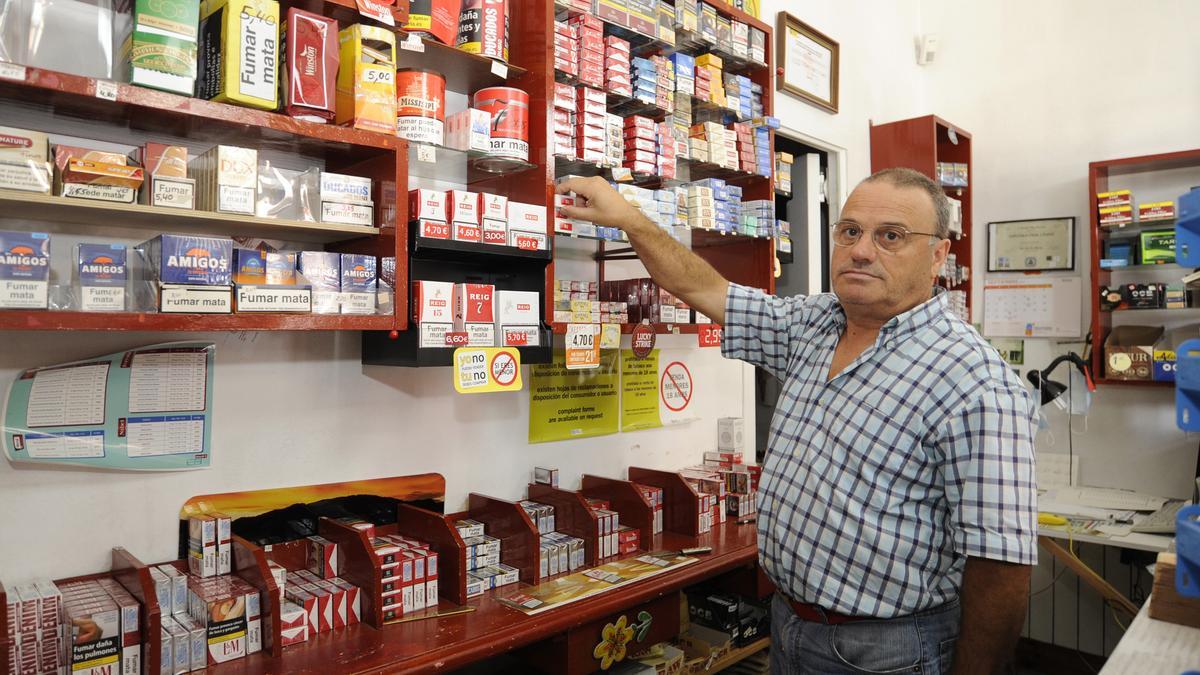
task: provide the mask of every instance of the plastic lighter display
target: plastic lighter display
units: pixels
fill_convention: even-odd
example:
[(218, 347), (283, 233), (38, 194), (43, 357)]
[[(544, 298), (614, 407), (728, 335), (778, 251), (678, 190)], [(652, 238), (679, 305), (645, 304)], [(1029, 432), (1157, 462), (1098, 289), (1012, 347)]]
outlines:
[(206, 468), (210, 463), (215, 345), (208, 342), (182, 342), (153, 345), (65, 364), (28, 369), (20, 373), (8, 389), (2, 429), (5, 454), (13, 462), (140, 470), (172, 470)]

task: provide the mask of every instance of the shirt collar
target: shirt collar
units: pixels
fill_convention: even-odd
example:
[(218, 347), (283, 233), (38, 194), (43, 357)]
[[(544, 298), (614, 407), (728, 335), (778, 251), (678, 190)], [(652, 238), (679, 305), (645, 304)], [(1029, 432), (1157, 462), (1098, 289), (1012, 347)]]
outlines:
[[(888, 320), (880, 329), (880, 337), (897, 337), (907, 335), (929, 324), (938, 318), (944, 315), (948, 308), (948, 296), (944, 288), (936, 286), (932, 288), (932, 298)], [(846, 322), (844, 309), (840, 302), (835, 302), (834, 327), (840, 331), (845, 327)]]

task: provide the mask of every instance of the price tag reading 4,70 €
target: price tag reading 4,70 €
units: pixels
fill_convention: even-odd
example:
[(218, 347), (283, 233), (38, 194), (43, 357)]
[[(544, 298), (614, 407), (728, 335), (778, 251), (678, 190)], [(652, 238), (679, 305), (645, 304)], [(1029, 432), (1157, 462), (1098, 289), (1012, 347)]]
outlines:
[(483, 393), (521, 390), (523, 386), (519, 351), (515, 348), (483, 348), (463, 347), (455, 350), (453, 359), (454, 385), (457, 392), (463, 394)]
[(600, 330), (600, 324), (568, 324), (565, 341), (565, 365), (567, 369), (582, 369), (599, 368), (600, 347), (598, 338)]

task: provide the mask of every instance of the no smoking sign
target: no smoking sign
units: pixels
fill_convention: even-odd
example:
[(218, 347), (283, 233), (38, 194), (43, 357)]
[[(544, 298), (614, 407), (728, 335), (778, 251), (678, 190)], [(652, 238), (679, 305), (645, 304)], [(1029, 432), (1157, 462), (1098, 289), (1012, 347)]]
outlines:
[(667, 409), (677, 413), (684, 411), (689, 405), (693, 395), (693, 380), (689, 369), (681, 362), (675, 361), (668, 364), (664, 369), (660, 384), (660, 396), (663, 404)]

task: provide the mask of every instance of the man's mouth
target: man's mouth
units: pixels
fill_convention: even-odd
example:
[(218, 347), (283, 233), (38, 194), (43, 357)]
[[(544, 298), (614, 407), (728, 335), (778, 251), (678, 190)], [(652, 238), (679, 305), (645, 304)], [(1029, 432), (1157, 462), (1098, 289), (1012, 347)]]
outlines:
[(851, 270), (845, 270), (840, 273), (841, 276), (848, 276), (853, 278), (870, 279), (880, 279), (878, 276), (862, 270), (849, 269)]

